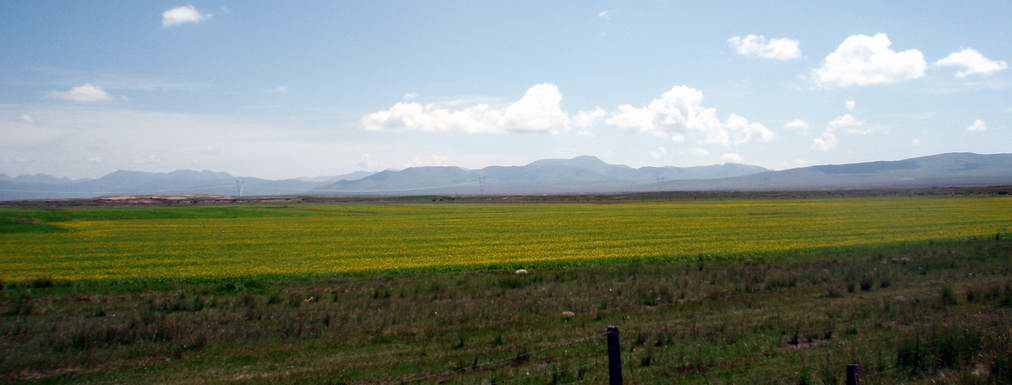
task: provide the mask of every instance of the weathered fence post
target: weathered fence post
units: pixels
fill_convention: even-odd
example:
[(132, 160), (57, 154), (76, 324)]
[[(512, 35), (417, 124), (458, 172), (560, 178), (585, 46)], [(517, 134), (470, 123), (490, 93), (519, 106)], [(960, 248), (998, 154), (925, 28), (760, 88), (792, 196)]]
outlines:
[(607, 329), (608, 353), (609, 363), (609, 385), (622, 385), (623, 382), (622, 377), (621, 352), (620, 345), (620, 338), (619, 329), (615, 326), (608, 326)]
[(861, 385), (862, 383), (861, 377), (862, 371), (861, 365), (857, 364), (847, 364), (846, 383), (848, 385)]

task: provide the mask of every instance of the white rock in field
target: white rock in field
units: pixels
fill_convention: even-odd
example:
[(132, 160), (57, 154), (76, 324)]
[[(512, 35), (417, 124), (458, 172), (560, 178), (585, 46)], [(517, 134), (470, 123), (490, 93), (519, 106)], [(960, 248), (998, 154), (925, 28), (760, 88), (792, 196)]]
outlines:
[(528, 270), (524, 269), (519, 269), (515, 271), (514, 274), (519, 275), (526, 275), (529, 273)]

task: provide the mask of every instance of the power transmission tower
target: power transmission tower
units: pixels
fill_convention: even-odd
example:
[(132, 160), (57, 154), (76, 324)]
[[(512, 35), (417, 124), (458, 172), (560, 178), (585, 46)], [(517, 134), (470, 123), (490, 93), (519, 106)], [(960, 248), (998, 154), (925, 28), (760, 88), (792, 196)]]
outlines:
[(244, 185), (244, 180), (238, 179), (235, 180), (236, 186), (237, 194), (240, 199), (243, 195)]
[(485, 195), (485, 178), (484, 176), (480, 176), (479, 175), (478, 180), (480, 191), (480, 195), (483, 196)]
[(656, 177), (657, 188), (657, 192), (661, 192), (662, 190), (662, 186), (664, 182), (664, 177)]

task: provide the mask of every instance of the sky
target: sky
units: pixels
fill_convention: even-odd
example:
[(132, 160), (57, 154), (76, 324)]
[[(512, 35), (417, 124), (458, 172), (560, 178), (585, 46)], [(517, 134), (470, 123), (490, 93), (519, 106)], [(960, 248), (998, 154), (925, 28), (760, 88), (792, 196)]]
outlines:
[(671, 1), (315, 1), (293, 2), (241, 1), (0, 1), (0, 172), (9, 175), (41, 173), (73, 177), (97, 177), (119, 169), (154, 171), (185, 169), (226, 171), (236, 175), (281, 178), (436, 165), (478, 168), (490, 165), (522, 165), (538, 159), (594, 155), (612, 164), (686, 166), (734, 162), (783, 169), (808, 165), (896, 159), (955, 151), (986, 153), (1012, 152), (1012, 25), (1012, 1), (689, 2)]

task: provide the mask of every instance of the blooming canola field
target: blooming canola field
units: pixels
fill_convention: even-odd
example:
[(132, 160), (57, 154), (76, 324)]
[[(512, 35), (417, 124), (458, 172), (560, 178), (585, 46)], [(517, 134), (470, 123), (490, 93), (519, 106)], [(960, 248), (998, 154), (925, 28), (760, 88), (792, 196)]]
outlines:
[(1012, 199), (1005, 197), (934, 197), (926, 198), (848, 198), (784, 200), (714, 200), (596, 204), (360, 204), (265, 206), (77, 208), (51, 209), (0, 208), (0, 279), (16, 282), (45, 277), (66, 281), (146, 280), (325, 275), (419, 269), (450, 269), (500, 267), (525, 267), (548, 263), (584, 263), (636, 259), (691, 259), (702, 255), (733, 258), (815, 250), (985, 236), (1006, 232), (1012, 224)]

